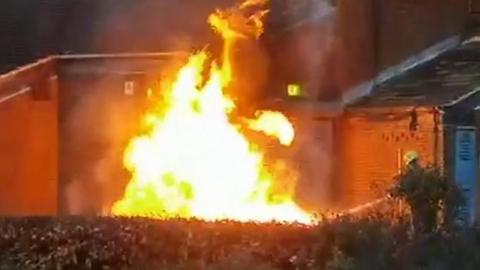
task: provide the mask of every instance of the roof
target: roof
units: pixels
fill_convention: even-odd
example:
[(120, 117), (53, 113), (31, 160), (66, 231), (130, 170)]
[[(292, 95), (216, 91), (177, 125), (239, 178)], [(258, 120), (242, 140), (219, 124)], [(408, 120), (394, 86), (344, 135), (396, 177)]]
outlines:
[(434, 58), (424, 63), (418, 65), (374, 87), (370, 94), (361, 98), (349, 106), (351, 107), (374, 107), (397, 106), (438, 106), (447, 105), (459, 101), (473, 93), (479, 91), (480, 81), (480, 35), (473, 36), (454, 48), (446, 51)]

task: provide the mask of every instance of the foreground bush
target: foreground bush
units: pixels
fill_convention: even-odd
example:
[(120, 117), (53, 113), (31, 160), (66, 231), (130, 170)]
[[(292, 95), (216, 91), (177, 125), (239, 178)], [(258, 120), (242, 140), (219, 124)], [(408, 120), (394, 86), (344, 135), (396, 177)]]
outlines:
[(480, 259), (476, 254), (480, 247), (480, 234), (476, 229), (448, 233), (440, 232), (411, 237), (409, 231), (409, 224), (399, 221), (393, 222), (380, 216), (373, 215), (361, 219), (343, 218), (314, 227), (274, 224), (241, 224), (232, 222), (206, 223), (198, 221), (159, 221), (142, 219), (92, 218), (6, 218), (0, 220), (0, 269), (219, 269), (273, 269), (414, 269), (477, 269)]

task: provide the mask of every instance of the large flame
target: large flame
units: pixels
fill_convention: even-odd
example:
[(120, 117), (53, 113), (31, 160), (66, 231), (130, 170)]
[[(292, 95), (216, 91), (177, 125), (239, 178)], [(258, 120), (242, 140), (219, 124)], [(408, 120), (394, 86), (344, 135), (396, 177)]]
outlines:
[[(295, 179), (275, 179), (279, 173), (266, 166), (262, 152), (242, 134), (241, 129), (231, 121), (231, 114), (235, 109), (235, 103), (223, 93), (232, 80), (233, 72), (229, 55), (237, 38), (257, 37), (264, 27), (260, 20), (265, 12), (261, 11), (244, 18), (249, 26), (242, 30), (232, 25), (232, 14), (241, 9), (250, 8), (266, 1), (250, 0), (227, 12), (216, 11), (209, 19), (209, 23), (225, 38), (224, 55), (221, 67), (211, 60), (206, 52), (202, 51), (190, 57), (187, 64), (179, 70), (173, 83), (166, 89), (159, 89), (165, 93), (167, 102), (158, 103), (163, 108), (160, 114), (154, 107), (145, 117), (146, 132), (132, 140), (125, 151), (124, 164), (131, 173), (132, 177), (121, 200), (114, 204), (112, 211), (114, 215), (141, 216), (164, 218), (198, 218), (208, 220), (226, 219), (240, 221), (251, 221), (264, 222), (273, 221), (311, 223), (310, 215), (297, 206), (293, 199), (294, 188), (279, 188), (279, 183)], [(294, 135), (294, 129), (286, 117), (278, 112), (258, 112), (258, 119), (247, 121), (249, 128), (277, 138), (282, 144), (291, 145)]]
[(295, 131), (293, 127), (286, 116), (281, 113), (272, 111), (261, 111), (257, 113), (257, 119), (252, 120), (248, 121), (249, 128), (256, 131), (261, 131), (267, 135), (272, 136), (278, 139), (281, 144), (287, 146), (291, 145), (294, 139)]

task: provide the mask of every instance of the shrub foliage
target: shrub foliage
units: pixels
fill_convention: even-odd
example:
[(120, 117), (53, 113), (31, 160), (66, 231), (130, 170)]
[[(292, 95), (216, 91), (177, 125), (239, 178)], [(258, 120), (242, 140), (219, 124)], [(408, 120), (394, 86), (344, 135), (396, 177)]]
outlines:
[(264, 270), (283, 269), (332, 270), (339, 269), (476, 269), (480, 262), (480, 257), (475, 254), (480, 247), (480, 232), (474, 229), (451, 232), (437, 231), (412, 237), (408, 223), (394, 223), (377, 215), (358, 218), (344, 217), (312, 227), (297, 225), (273, 224), (243, 224), (232, 222), (207, 223), (198, 221), (160, 221), (141, 219), (97, 218), (6, 218), (0, 220), (0, 269), (208, 269), (260, 269)]
[[(422, 233), (428, 233), (441, 228), (441, 225), (453, 226), (453, 222), (460, 219), (459, 211), (464, 204), (464, 199), (461, 191), (453, 181), (449, 181), (439, 168), (431, 166), (424, 167), (418, 166), (411, 166), (404, 169), (399, 175), (395, 177), (395, 185), (390, 191), (392, 197), (405, 200), (411, 210), (413, 225), (417, 232)], [(440, 217), (443, 217), (444, 224), (440, 224)]]

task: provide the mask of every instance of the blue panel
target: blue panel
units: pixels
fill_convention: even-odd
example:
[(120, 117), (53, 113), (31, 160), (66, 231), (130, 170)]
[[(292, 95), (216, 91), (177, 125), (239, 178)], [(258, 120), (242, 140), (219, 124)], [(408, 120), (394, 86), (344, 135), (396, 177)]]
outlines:
[(469, 223), (473, 222), (475, 218), (476, 189), (477, 175), (477, 168), (476, 137), (476, 131), (474, 128), (462, 127), (458, 127), (456, 132), (455, 159), (455, 180), (459, 186), (463, 189), (466, 201), (466, 205), (463, 214)]

